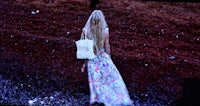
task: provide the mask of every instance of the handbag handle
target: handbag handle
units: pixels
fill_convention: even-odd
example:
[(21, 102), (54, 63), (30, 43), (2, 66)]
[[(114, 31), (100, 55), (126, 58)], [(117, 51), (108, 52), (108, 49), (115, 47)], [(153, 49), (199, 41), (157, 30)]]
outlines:
[(84, 32), (83, 30), (81, 34), (81, 39), (88, 39), (86, 35), (86, 28)]

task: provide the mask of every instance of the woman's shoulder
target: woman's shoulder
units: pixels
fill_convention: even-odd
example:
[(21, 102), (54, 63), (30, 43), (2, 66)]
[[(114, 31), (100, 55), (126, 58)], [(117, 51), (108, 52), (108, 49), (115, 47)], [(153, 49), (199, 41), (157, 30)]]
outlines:
[(103, 30), (103, 34), (106, 36), (109, 36), (109, 28), (105, 28), (107, 29)]
[(84, 32), (86, 32), (86, 28), (82, 28), (82, 32), (86, 33)]

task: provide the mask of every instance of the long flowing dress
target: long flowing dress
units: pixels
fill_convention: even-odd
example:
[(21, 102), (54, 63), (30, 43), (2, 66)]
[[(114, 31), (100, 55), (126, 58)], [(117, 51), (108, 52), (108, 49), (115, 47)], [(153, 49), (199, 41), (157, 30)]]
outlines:
[(99, 56), (96, 57), (96, 58), (88, 60), (88, 65), (87, 63), (88, 71), (88, 79), (90, 91), (90, 104), (93, 104), (94, 102), (103, 103), (107, 106), (118, 106), (131, 105), (132, 103), (132, 101), (129, 96), (128, 91), (124, 82), (119, 72), (109, 55), (102, 49), (100, 52)]

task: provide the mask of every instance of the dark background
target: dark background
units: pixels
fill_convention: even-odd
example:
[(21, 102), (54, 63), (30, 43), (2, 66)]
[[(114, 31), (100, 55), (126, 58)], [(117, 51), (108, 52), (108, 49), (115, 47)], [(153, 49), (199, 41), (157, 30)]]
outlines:
[[(132, 99), (144, 104), (154, 104), (158, 103), (166, 105), (174, 105), (184, 99), (184, 82), (186, 78), (196, 79), (197, 82), (200, 78), (200, 10), (200, 4), (191, 2), (179, 2), (127, 0), (100, 0), (100, 4), (95, 7), (104, 11), (109, 26), (110, 32), (111, 56), (113, 61), (119, 70), (126, 84)], [(23, 89), (28, 91), (32, 97), (22, 100), (25, 102), (17, 101), (13, 102), (3, 96), (3, 90), (1, 90), (1, 104), (26, 104), (29, 99), (33, 99), (33, 97), (49, 95), (54, 91), (60, 91), (64, 93), (70, 92), (73, 97), (77, 92), (89, 96), (89, 89), (87, 81), (87, 72), (83, 73), (80, 70), (83, 60), (76, 60), (76, 49), (74, 41), (78, 40), (83, 27), (93, 9), (89, 7), (89, 0), (56, 0), (52, 1), (34, 0), (0, 0), (0, 35), (0, 74), (2, 79), (11, 81), (13, 86), (19, 86), (18, 89)], [(16, 98), (20, 95), (20, 91), (11, 94)], [(39, 13), (31, 14), (37, 11), (39, 9)], [(12, 99), (8, 93), (7, 97)], [(90, 101), (87, 97), (85, 101)], [(23, 83), (23, 88), (20, 86)], [(8, 89), (8, 91), (14, 89)]]

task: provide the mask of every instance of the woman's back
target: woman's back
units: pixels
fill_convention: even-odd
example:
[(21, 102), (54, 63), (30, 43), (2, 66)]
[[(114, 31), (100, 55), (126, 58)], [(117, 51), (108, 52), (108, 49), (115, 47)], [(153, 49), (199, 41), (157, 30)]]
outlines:
[(87, 22), (86, 23), (85, 27), (83, 28), (83, 32), (87, 34), (85, 35), (90, 39), (94, 41), (94, 49), (97, 55), (98, 53), (99, 55), (99, 51), (104, 48), (105, 44), (105, 41), (108, 37), (108, 30), (105, 29), (108, 28), (107, 24), (105, 20), (105, 18), (102, 12), (100, 11), (102, 10), (94, 10), (90, 16)]

